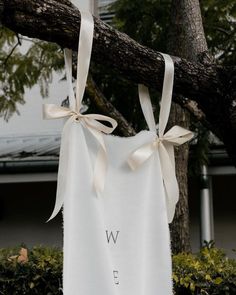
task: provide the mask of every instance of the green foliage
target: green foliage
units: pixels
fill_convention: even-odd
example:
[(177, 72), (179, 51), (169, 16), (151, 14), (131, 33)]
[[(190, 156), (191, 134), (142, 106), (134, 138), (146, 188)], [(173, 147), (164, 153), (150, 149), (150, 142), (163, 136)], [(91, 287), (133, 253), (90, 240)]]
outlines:
[[(13, 113), (17, 111), (17, 104), (24, 104), (24, 96), (26, 88), (30, 88), (37, 84), (39, 84), (42, 96), (45, 97), (48, 93), (48, 85), (52, 78), (52, 70), (60, 71), (64, 67), (62, 51), (56, 44), (35, 40), (28, 44), (28, 49), (22, 49), (20, 45), (23, 37), (16, 36), (12, 31), (0, 26), (0, 32), (1, 36), (0, 43), (0, 61), (1, 65), (0, 70), (0, 116), (3, 116), (7, 121)], [(24, 44), (27, 46), (26, 41)]]
[[(114, 20), (114, 25), (119, 29), (125, 32), (139, 42), (154, 49), (165, 52), (169, 27), (170, 9), (171, 0), (135, 0), (131, 1), (127, 0), (118, 0), (110, 7), (116, 11), (116, 16)], [(205, 32), (209, 47), (209, 49), (219, 62), (226, 64), (235, 64), (236, 58), (235, 42), (236, 34), (236, 2), (233, 0), (204, 0), (200, 1)]]
[[(57, 295), (62, 294), (62, 269), (63, 255), (61, 249), (38, 246), (40, 247), (35, 247), (30, 250), (18, 247), (13, 249), (0, 249), (0, 294), (23, 295), (23, 294), (30, 295)], [(173, 276), (175, 295), (231, 295), (236, 294), (236, 261), (232, 259), (228, 259), (225, 255), (223, 251), (213, 247), (204, 247), (197, 255), (183, 253), (173, 256)]]
[(166, 37), (168, 33), (169, 28), (170, 8), (171, 1), (167, 0), (136, 0), (132, 1), (126, 0), (117, 0), (112, 6), (116, 13), (114, 20), (114, 24), (119, 30), (123, 31), (140, 43), (154, 49), (158, 49), (160, 51), (166, 52)]
[(59, 249), (42, 247), (33, 247), (30, 251), (25, 249), (23, 253), (18, 255), (20, 248), (8, 249), (0, 249), (0, 294), (23, 295), (23, 294), (32, 295), (57, 295), (62, 294), (61, 288), (62, 286), (62, 265), (63, 257), (62, 253)]
[(173, 257), (173, 278), (176, 295), (214, 295), (231, 295), (236, 294), (236, 261), (232, 259), (228, 259), (225, 255), (223, 251), (213, 247), (205, 247), (201, 249), (200, 253), (196, 255), (183, 253), (177, 255)]
[(216, 56), (218, 62), (223, 63), (221, 64), (235, 65), (236, 61), (236, 45), (235, 41), (236, 37), (236, 2), (233, 0), (203, 0), (205, 1), (200, 1), (202, 10), (203, 21), (207, 39), (209, 47), (213, 55)]

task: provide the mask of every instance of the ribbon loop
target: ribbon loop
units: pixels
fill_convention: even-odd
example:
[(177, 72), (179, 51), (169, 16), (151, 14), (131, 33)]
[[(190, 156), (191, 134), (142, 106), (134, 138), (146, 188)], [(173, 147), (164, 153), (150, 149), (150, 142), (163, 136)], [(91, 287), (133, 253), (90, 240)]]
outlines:
[[(136, 170), (141, 166), (152, 156), (154, 152), (158, 152), (160, 161), (161, 169), (165, 192), (168, 222), (171, 223), (173, 219), (175, 211), (175, 207), (179, 197), (179, 190), (175, 172), (174, 146), (178, 146), (190, 140), (193, 136), (192, 132), (179, 126), (175, 126), (165, 133), (164, 133), (168, 120), (170, 111), (172, 96), (174, 77), (174, 64), (170, 56), (165, 54), (162, 54), (165, 64), (165, 68), (163, 85), (162, 96), (160, 107), (159, 124), (159, 133), (152, 142), (145, 144), (132, 152), (127, 161), (132, 170)], [(156, 132), (156, 126), (151, 103), (149, 92), (147, 87), (143, 85), (139, 85), (139, 95), (141, 107), (149, 129)]]
[(61, 107), (54, 104), (44, 104), (43, 107), (43, 118), (46, 119), (55, 119), (67, 117), (77, 114), (73, 110), (65, 107)]
[[(99, 148), (94, 169), (94, 187), (98, 196), (104, 191), (105, 179), (107, 168), (107, 153), (103, 135), (103, 133), (108, 134), (112, 133), (117, 126), (117, 122), (110, 117), (97, 114), (83, 114), (80, 112), (82, 101), (84, 95), (90, 63), (92, 49), (94, 26), (93, 16), (88, 12), (81, 11), (81, 23), (78, 50), (77, 72), (76, 95), (75, 97), (74, 93), (72, 79), (72, 51), (68, 49), (64, 50), (66, 74), (69, 91), (69, 101), (70, 107), (68, 108), (59, 106), (52, 104), (47, 104), (43, 106), (43, 117), (46, 119), (53, 119), (69, 117), (69, 120), (74, 119), (75, 123), (80, 123), (87, 128), (97, 141), (99, 145)], [(63, 196), (57, 194), (55, 206), (52, 214), (49, 220), (55, 217), (63, 205)], [(102, 123), (102, 122), (110, 123), (110, 127)], [(60, 155), (60, 163), (63, 162), (62, 167), (64, 163), (61, 158), (61, 153)], [(67, 136), (65, 133), (63, 136)]]
[(194, 134), (190, 131), (186, 129), (179, 126), (175, 125), (168, 131), (164, 134), (163, 139), (165, 141), (171, 143), (175, 146), (178, 146), (183, 144), (192, 139), (193, 135)]
[(94, 22), (92, 14), (88, 11), (80, 11), (81, 17), (80, 33), (78, 47), (77, 73), (76, 97), (76, 109), (79, 113), (85, 90), (88, 75), (91, 57), (93, 40), (94, 26)]

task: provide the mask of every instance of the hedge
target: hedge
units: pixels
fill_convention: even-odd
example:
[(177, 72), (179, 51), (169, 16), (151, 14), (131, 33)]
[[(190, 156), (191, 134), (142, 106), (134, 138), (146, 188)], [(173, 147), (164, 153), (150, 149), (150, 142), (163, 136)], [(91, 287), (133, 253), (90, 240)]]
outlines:
[(32, 295), (62, 295), (62, 269), (63, 255), (61, 250), (56, 248), (50, 248), (39, 246), (40, 247), (35, 247), (30, 250), (25, 247), (20, 247), (12, 249), (0, 249), (0, 294), (9, 295), (25, 295), (23, 294)]
[[(38, 246), (31, 249), (24, 247), (19, 247), (8, 249), (0, 249), (0, 294), (9, 295), (21, 295), (25, 294), (30, 295), (62, 295), (62, 269), (63, 255), (61, 249)], [(176, 295), (236, 295), (236, 261), (232, 259), (228, 259), (222, 250), (212, 247), (204, 247), (197, 255), (183, 253), (173, 256), (173, 273), (174, 291)]]
[(214, 247), (203, 247), (197, 255), (181, 253), (173, 257), (173, 278), (176, 295), (188, 295), (192, 294), (197, 295), (236, 295), (236, 260), (232, 259), (228, 259), (223, 251)]

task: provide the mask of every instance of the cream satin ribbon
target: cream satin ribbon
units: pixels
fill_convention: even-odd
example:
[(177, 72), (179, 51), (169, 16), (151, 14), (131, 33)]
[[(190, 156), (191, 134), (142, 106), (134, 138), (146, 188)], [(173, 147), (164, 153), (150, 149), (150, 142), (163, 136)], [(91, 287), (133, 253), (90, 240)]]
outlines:
[[(172, 127), (168, 132), (164, 133), (168, 120), (170, 111), (173, 87), (174, 75), (174, 64), (170, 56), (162, 53), (165, 63), (165, 71), (161, 102), (160, 106), (159, 125), (159, 137), (157, 134), (153, 142), (145, 144), (133, 152), (128, 159), (128, 163), (133, 170), (136, 170), (156, 152), (158, 152), (160, 160), (162, 174), (166, 197), (166, 201), (168, 222), (171, 223), (174, 216), (176, 203), (178, 202), (179, 196), (179, 190), (175, 172), (174, 146), (178, 146), (188, 141), (193, 137), (193, 133), (179, 126)], [(142, 109), (147, 123), (150, 130), (156, 133), (156, 126), (154, 117), (149, 93), (148, 88), (143, 85), (139, 85), (139, 96)]]
[[(79, 40), (78, 53), (77, 73), (76, 98), (74, 94), (72, 79), (72, 51), (68, 49), (64, 50), (65, 58), (65, 65), (69, 91), (69, 98), (70, 108), (62, 107), (52, 104), (45, 104), (43, 107), (43, 115), (45, 119), (54, 119), (66, 117), (69, 117), (69, 120), (79, 123), (86, 127), (95, 138), (99, 144), (99, 148), (94, 169), (94, 187), (98, 196), (104, 191), (105, 179), (107, 168), (107, 153), (103, 135), (102, 133), (109, 134), (113, 132), (117, 125), (117, 122), (113, 119), (109, 117), (97, 114), (81, 114), (80, 111), (85, 90), (87, 78), (89, 70), (92, 49), (94, 26), (93, 16), (88, 12), (81, 11), (81, 23)], [(57, 215), (63, 204), (63, 198), (57, 194), (56, 203), (52, 214), (49, 220), (53, 219)], [(108, 122), (112, 127), (107, 126), (100, 122)]]

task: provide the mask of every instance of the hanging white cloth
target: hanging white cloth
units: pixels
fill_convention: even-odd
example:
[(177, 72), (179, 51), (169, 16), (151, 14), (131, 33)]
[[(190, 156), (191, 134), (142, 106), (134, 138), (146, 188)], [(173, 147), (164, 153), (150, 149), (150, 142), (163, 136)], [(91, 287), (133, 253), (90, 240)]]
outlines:
[[(76, 93), (76, 101), (73, 96), (71, 77), (71, 51), (65, 51), (67, 75), (70, 91), (70, 109), (63, 108), (52, 105), (45, 106), (44, 112), (47, 118), (69, 117), (64, 127), (62, 135), (56, 204), (52, 217), (56, 215), (63, 204), (64, 230), (64, 249), (63, 290), (65, 295), (172, 295), (172, 290), (170, 241), (168, 223), (173, 218), (174, 210), (178, 197), (178, 187), (175, 175), (173, 161), (173, 144), (180, 144), (192, 138), (191, 132), (178, 127), (164, 134), (164, 130), (168, 119), (172, 93), (174, 69), (172, 60), (164, 55), (166, 65), (159, 128), (159, 137), (157, 134), (148, 91), (145, 86), (140, 85), (139, 90), (141, 105), (151, 131), (143, 131), (131, 138), (124, 138), (108, 135), (116, 126), (115, 121), (110, 118), (97, 115), (80, 115), (80, 109), (83, 97), (91, 53), (93, 34), (93, 20), (90, 14), (81, 12), (81, 23), (79, 47), (78, 70)], [(100, 119), (112, 123), (111, 129), (101, 124)]]

